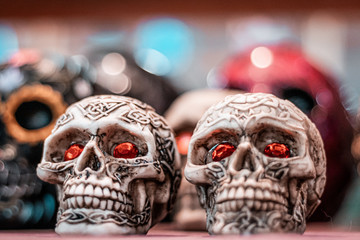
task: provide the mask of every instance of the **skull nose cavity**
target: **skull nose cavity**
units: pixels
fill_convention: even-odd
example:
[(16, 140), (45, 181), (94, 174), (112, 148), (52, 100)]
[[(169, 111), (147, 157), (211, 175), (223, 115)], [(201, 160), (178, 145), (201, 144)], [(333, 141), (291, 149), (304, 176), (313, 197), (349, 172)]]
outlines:
[(255, 167), (252, 161), (250, 156), (251, 154), (251, 144), (248, 142), (242, 142), (237, 148), (230, 160), (229, 167), (230, 172), (234, 173), (234, 174), (245, 168), (249, 169), (249, 170), (253, 171)]
[(83, 171), (84, 169), (89, 168), (94, 171), (97, 171), (101, 166), (101, 164), (97, 156), (96, 155), (92, 155), (89, 157), (88, 158), (86, 162), (82, 164), (80, 164), (79, 168), (78, 166), (79, 171)]
[(93, 148), (90, 149), (84, 153), (84, 155), (79, 161), (77, 165), (77, 169), (80, 173), (81, 172), (88, 168), (94, 171), (98, 171), (101, 167), (101, 165), (102, 165), (100, 160)]

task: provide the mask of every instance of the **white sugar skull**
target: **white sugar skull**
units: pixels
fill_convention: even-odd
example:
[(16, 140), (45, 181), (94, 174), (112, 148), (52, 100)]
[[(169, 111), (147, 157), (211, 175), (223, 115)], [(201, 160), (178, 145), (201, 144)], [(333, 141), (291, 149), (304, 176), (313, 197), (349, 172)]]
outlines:
[(280, 99), (270, 94), (256, 93), (248, 93), (226, 97), (224, 101), (212, 106), (203, 116), (197, 125), (189, 145), (188, 160), (185, 170), (186, 179), (196, 185), (200, 197), (200, 201), (207, 213), (207, 227), (210, 234), (247, 234), (273, 232), (294, 232), (301, 233), (305, 231), (306, 220), (319, 204), (325, 183), (326, 160), (322, 140), (314, 124), (296, 107), (289, 101)]
[(59, 118), (53, 132), (45, 141), (42, 162), (38, 165), (37, 174), (43, 180), (58, 185), (58, 197), (60, 204), (56, 229), (57, 234), (144, 234), (155, 224), (165, 217), (168, 211), (172, 207), (180, 181), (180, 159), (175, 143), (172, 131), (162, 117), (155, 113), (151, 107), (137, 100), (128, 97), (105, 95), (87, 98), (72, 105), (67, 109), (66, 113)]

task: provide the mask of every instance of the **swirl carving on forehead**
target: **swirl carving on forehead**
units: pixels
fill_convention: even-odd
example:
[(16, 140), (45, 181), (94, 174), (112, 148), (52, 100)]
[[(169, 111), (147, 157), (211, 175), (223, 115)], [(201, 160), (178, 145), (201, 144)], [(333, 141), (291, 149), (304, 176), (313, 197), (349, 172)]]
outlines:
[(270, 94), (259, 93), (239, 94), (226, 97), (223, 101), (209, 108), (208, 110), (200, 120), (194, 132), (205, 131), (210, 127), (215, 125), (220, 122), (225, 121), (230, 122), (234, 121), (240, 126), (245, 126), (252, 121), (257, 121), (262, 118), (272, 119), (283, 122), (286, 126), (298, 129), (299, 125), (292, 125), (293, 122), (299, 123), (303, 126), (302, 122), (307, 119), (306, 115), (302, 112), (289, 101), (280, 99)]
[(75, 106), (82, 112), (85, 117), (93, 121), (95, 121), (103, 117), (107, 116), (117, 109), (127, 105), (129, 109), (125, 110), (127, 112), (131, 110), (135, 110), (140, 109), (145, 110), (143, 111), (154, 110), (150, 106), (137, 100), (119, 96), (114, 97), (110, 96), (100, 96), (86, 101), (87, 99), (83, 101), (78, 102)]
[(94, 121), (107, 116), (116, 109), (117, 109), (127, 104), (125, 103), (127, 102), (117, 100), (109, 99), (95, 99), (95, 100), (88, 103), (84, 103), (80, 102), (77, 106), (83, 114), (85, 118), (86, 117), (93, 121)]
[(71, 113), (65, 112), (67, 113), (62, 114), (58, 119), (52, 131), (53, 134), (59, 127), (60, 127), (66, 124), (75, 118), (74, 117)]

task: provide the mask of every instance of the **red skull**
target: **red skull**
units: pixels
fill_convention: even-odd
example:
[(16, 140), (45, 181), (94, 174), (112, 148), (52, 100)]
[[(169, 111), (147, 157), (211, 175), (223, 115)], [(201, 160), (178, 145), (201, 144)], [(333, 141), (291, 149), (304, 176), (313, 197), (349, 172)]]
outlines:
[(271, 93), (281, 98), (290, 100), (309, 116), (318, 128), (324, 141), (327, 158), (327, 184), (322, 199), (322, 203), (311, 219), (315, 221), (323, 221), (330, 220), (329, 217), (334, 216), (340, 205), (352, 180), (353, 167), (350, 152), (352, 129), (350, 124), (347, 119), (347, 115), (341, 101), (339, 91), (333, 80), (319, 71), (306, 59), (304, 55), (297, 47), (290, 45), (276, 45), (278, 46), (257, 47), (241, 53), (226, 60), (219, 70), (218, 84), (225, 88), (240, 89), (249, 92), (264, 92)]

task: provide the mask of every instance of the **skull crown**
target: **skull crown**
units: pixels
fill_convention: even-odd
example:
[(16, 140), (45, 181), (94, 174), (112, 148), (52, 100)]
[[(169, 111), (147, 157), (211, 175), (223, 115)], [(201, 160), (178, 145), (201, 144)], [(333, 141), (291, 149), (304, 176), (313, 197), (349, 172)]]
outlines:
[(149, 228), (164, 218), (173, 205), (181, 178), (180, 161), (172, 131), (163, 118), (156, 113), (151, 107), (135, 99), (122, 96), (103, 95), (86, 98), (70, 106), (58, 120), (51, 135), (45, 140), (42, 159), (37, 168), (37, 175), (43, 180), (57, 185), (59, 205), (58, 216), (55, 231), (60, 234), (146, 234)]
[(205, 208), (207, 216), (207, 228), (210, 234), (248, 234), (274, 232), (289, 232), (304, 233), (306, 226), (306, 220), (320, 203), (320, 198), (323, 192), (326, 178), (326, 159), (322, 139), (317, 129), (304, 113), (287, 100), (282, 100), (270, 94), (258, 93), (245, 93), (226, 97), (222, 102), (214, 105), (202, 116), (195, 129), (189, 145), (187, 164), (185, 168), (185, 176), (187, 180), (196, 186), (202, 206)]

